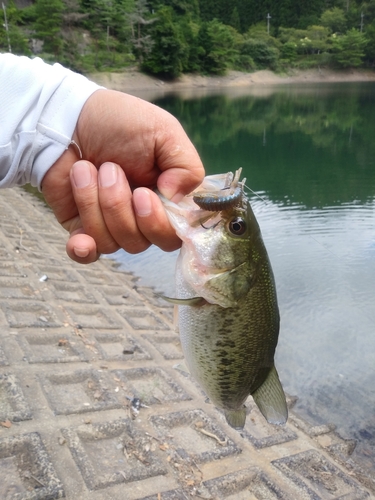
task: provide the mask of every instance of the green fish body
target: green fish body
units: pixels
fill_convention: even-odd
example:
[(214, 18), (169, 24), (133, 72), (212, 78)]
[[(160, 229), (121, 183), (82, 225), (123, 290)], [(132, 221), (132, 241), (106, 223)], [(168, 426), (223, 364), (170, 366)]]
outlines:
[[(287, 421), (287, 408), (284, 393), (274, 363), (274, 357), (279, 331), (279, 314), (273, 273), (259, 227), (249, 202), (243, 191), (243, 183), (239, 182), (240, 170), (235, 174), (207, 176), (196, 193), (187, 196), (177, 205), (162, 198), (170, 220), (183, 243), (176, 267), (176, 299), (170, 300), (178, 305), (178, 326), (183, 351), (189, 370), (215, 405), (224, 411), (228, 424), (237, 429), (243, 429), (246, 418), (245, 400), (251, 395), (268, 422), (281, 425)], [(241, 187), (241, 196), (237, 195)]]

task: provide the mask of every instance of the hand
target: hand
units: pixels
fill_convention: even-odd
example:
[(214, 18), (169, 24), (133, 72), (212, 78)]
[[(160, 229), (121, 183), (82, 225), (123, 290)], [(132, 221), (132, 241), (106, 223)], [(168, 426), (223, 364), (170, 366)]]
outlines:
[(161, 202), (152, 189), (157, 187), (164, 196), (175, 201), (192, 191), (203, 179), (204, 169), (197, 153), (180, 124), (172, 115), (152, 104), (127, 94), (108, 90), (98, 90), (89, 98), (81, 111), (73, 138), (80, 148), (84, 159), (79, 161), (79, 150), (73, 144), (49, 170), (43, 179), (42, 190), (46, 200), (53, 210), (57, 219), (71, 235), (67, 245), (67, 253), (72, 259), (82, 263), (94, 262), (101, 253), (111, 253), (121, 248), (131, 253), (139, 253), (154, 243), (167, 252), (180, 247), (180, 242), (169, 222)]

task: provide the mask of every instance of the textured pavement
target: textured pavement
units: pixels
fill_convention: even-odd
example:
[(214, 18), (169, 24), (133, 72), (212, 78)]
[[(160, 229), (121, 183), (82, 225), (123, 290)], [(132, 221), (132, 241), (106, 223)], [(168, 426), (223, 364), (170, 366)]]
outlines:
[(119, 270), (111, 260), (105, 259), (86, 267), (74, 263), (65, 256), (66, 235), (43, 204), (23, 190), (0, 191), (0, 500), (47, 500), (65, 498), (70, 500), (177, 499), (200, 498), (208, 499), (307, 500), (331, 499), (354, 500), (375, 498), (375, 479), (350, 457), (356, 442), (341, 439), (331, 424), (312, 426), (293, 411), (294, 398), (289, 398), (290, 418), (286, 427), (269, 426), (250, 401), (246, 427), (241, 434), (228, 427), (222, 414), (211, 405), (199, 388), (184, 370), (178, 337), (173, 329), (173, 310), (149, 289), (137, 286), (137, 278)]

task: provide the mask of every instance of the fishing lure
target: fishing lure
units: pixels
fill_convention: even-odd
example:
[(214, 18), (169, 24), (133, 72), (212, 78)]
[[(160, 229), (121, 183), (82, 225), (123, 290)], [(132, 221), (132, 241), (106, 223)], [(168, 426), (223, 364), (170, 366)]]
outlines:
[(226, 191), (226, 193), (222, 195), (217, 192), (198, 192), (193, 194), (193, 200), (200, 208), (207, 211), (216, 212), (224, 211), (242, 205), (243, 190), (245, 179), (240, 183), (239, 180), (241, 174), (242, 168), (239, 168), (234, 175), (230, 172), (225, 186), (221, 191)]

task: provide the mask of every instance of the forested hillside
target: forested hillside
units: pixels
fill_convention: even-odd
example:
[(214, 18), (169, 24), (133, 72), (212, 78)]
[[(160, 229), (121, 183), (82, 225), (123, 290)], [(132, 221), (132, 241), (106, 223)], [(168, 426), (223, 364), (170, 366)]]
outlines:
[(9, 0), (4, 2), (2, 27), (0, 31), (0, 50), (18, 54), (39, 55), (48, 61), (58, 61), (80, 72), (99, 70), (119, 70), (136, 63), (141, 69), (150, 73), (172, 78), (184, 72), (196, 72), (208, 74), (223, 74), (229, 69), (248, 71), (267, 68), (278, 71), (291, 67), (305, 68), (318, 67), (373, 67), (375, 63), (375, 0), (148, 0)]

